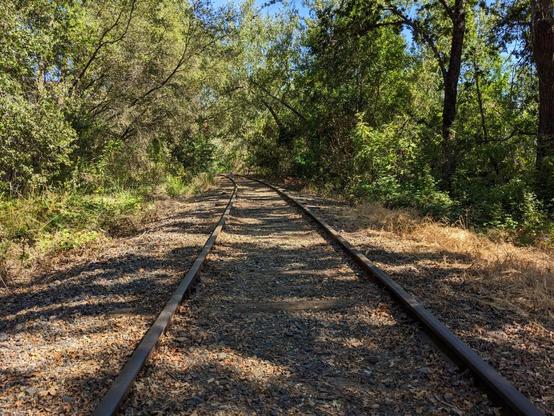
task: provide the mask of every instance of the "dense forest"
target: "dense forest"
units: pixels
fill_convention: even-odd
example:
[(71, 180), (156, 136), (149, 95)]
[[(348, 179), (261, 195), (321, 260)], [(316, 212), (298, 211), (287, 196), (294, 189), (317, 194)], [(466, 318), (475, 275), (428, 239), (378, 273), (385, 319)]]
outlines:
[(391, 207), (413, 207), (423, 214), (465, 223), (473, 227), (503, 229), (523, 244), (551, 244), (554, 183), (554, 10), (552, 0), (414, 0), (318, 0), (300, 4), (281, 2), (216, 5), (204, 0), (113, 0), (99, 1), (1, 0), (0, 19), (0, 251), (8, 251), (8, 241), (34, 239), (38, 231), (54, 230), (82, 220), (104, 222), (113, 209), (134, 209), (137, 196), (161, 186), (176, 194), (198, 177), (231, 170), (278, 178), (292, 177), (352, 200), (377, 201)]

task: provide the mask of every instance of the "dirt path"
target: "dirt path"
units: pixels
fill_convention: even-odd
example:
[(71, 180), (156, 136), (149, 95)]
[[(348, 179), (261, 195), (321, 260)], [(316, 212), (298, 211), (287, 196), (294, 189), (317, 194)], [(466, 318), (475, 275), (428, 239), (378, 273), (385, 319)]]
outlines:
[(198, 197), (165, 200), (158, 203), (157, 220), (148, 224), (134, 237), (114, 240), (94, 257), (68, 263), (46, 275), (36, 277), (34, 284), (17, 288), (12, 293), (0, 292), (0, 415), (23, 414), (88, 414), (144, 333), (200, 250), (224, 209), (232, 188), (227, 180), (222, 179), (219, 187)]
[(495, 414), (489, 402), (473, 385), (467, 374), (462, 374), (431, 346), (419, 329), (391, 301), (384, 291), (365, 278), (361, 278), (340, 253), (334, 250), (309, 223), (270, 190), (241, 179), (237, 201), (231, 217), (205, 267), (198, 293), (183, 306), (148, 368), (131, 393), (123, 413), (131, 415), (156, 413), (208, 415), (277, 414), (390, 415), (394, 414), (473, 415)]

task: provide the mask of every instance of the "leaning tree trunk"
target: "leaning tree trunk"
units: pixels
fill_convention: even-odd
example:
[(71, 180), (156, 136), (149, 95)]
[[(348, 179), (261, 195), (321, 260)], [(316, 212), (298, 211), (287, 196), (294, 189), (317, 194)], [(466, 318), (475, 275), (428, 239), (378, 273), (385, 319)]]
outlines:
[(443, 166), (442, 177), (444, 185), (447, 189), (451, 187), (451, 180), (456, 168), (455, 161), (456, 161), (455, 136), (452, 126), (456, 118), (457, 104), (458, 82), (460, 74), (462, 61), (462, 55), (465, 31), (465, 13), (463, 5), (463, 0), (456, 0), (454, 9), (451, 10), (452, 30), (451, 48), (450, 52), (448, 68), (444, 76), (444, 95), (442, 121), (442, 148)]
[(533, 55), (537, 70), (539, 82), (539, 118), (536, 155), (536, 190), (539, 197), (548, 204), (553, 203), (554, 193), (554, 9), (552, 0), (532, 0), (532, 37)]

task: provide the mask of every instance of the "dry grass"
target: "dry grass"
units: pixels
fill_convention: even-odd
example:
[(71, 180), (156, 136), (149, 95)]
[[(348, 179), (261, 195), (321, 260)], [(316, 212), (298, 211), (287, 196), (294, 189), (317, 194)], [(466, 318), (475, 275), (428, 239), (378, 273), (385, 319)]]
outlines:
[(211, 173), (201, 173), (194, 178), (191, 184), (191, 192), (194, 194), (198, 194), (206, 192), (215, 184), (215, 176)]
[(353, 206), (335, 192), (299, 182), (289, 180), (286, 186), (301, 190), (299, 193), (328, 198), (345, 203), (334, 211), (332, 215), (342, 217), (344, 224), (356, 222), (357, 227), (368, 231), (386, 234), (396, 240), (400, 239), (416, 242), (422, 249), (440, 252), (470, 259), (466, 265), (463, 280), (474, 283), (483, 289), (483, 296), (479, 300), (499, 309), (508, 309), (525, 316), (531, 313), (554, 318), (554, 250), (549, 242), (537, 246), (521, 247), (510, 242), (510, 235), (500, 230), (489, 230), (486, 234), (473, 231), (461, 221), (453, 225), (427, 217), (422, 217), (416, 210), (404, 209), (389, 209), (379, 204), (357, 203)]
[(554, 254), (553, 250), (516, 246), (510, 242), (502, 241), (498, 233), (492, 239), (490, 235), (479, 234), (467, 228), (466, 224), (449, 225), (427, 218), (422, 217), (409, 210), (390, 209), (374, 204), (361, 204), (354, 207), (344, 207), (340, 209), (342, 215), (358, 219), (363, 227), (390, 233), (401, 238), (420, 242), (439, 251), (469, 257), (471, 261), (465, 272), (468, 279), (476, 279), (493, 294), (489, 297), (496, 307), (513, 309), (519, 307), (519, 312), (532, 311), (544, 311), (552, 316), (554, 315)]

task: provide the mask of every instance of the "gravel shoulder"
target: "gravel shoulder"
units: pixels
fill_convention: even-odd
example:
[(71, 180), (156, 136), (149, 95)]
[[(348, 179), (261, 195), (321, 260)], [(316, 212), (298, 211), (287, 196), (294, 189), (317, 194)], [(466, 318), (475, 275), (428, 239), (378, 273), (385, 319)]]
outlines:
[[(407, 238), (367, 225), (361, 213), (339, 201), (288, 191), (341, 233), (345, 238), (362, 252), (377, 266), (384, 270), (407, 290), (418, 297), (420, 301), (459, 336), (547, 414), (554, 414), (554, 322), (550, 313), (542, 308), (524, 308), (518, 299), (502, 303), (495, 301), (498, 296), (509, 296), (510, 280), (502, 278), (502, 269), (492, 278), (487, 278), (477, 259), (442, 247), (440, 241), (434, 244)], [(514, 274), (513, 270), (503, 271)]]
[(122, 413), (128, 415), (151, 414), (238, 415), (264, 414), (333, 415), (431, 415), (477, 415), (498, 414), (484, 394), (474, 387), (468, 373), (462, 373), (433, 347), (416, 324), (402, 312), (382, 289), (367, 279), (315, 230), (311, 224), (270, 190), (246, 180), (239, 180), (238, 198), (223, 232), (203, 269), (201, 281), (194, 296), (183, 304), (146, 370), (133, 388)]
[(222, 213), (233, 188), (227, 180), (221, 179), (216, 188), (197, 197), (164, 199), (157, 202), (156, 219), (142, 226), (135, 236), (111, 240), (97, 252), (88, 252), (82, 257), (74, 256), (52, 264), (49, 272), (33, 277), (33, 283), (21, 285), (10, 292), (0, 290), (0, 414), (89, 414), (114, 377), (165, 303), (180, 279), (194, 260)]

